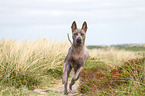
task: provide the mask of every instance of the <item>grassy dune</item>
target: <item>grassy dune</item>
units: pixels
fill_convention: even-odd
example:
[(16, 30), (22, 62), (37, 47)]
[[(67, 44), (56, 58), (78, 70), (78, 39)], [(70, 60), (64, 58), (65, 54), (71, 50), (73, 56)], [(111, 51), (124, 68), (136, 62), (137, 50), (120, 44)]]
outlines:
[[(56, 89), (59, 90), (63, 90), (63, 85), (61, 84), (62, 68), (65, 56), (67, 53), (70, 46), (71, 45), (67, 42), (63, 41), (64, 42), (45, 40), (47, 39), (41, 39), (37, 41), (21, 41), (7, 40), (5, 39), (0, 41), (0, 95), (12, 95), (10, 96), (19, 95), (23, 95), (27, 96), (32, 95), (44, 95), (44, 94), (49, 96), (60, 95), (58, 96), (63, 95), (63, 91), (55, 91)], [(101, 72), (105, 73), (106, 71), (106, 66), (108, 71), (109, 72), (119, 66), (123, 66), (125, 61), (126, 62), (130, 59), (143, 58), (143, 52), (141, 51), (128, 51), (120, 49), (112, 48), (106, 48), (104, 49), (89, 49), (90, 56), (85, 65), (84, 71), (83, 72), (90, 70), (92, 69), (90, 68), (100, 68)], [(81, 93), (80, 89), (80, 87), (78, 87), (78, 91), (80, 91), (80, 92), (73, 93), (79, 95), (85, 95), (83, 96), (90, 94), (97, 95), (90, 91), (88, 92)], [(118, 91), (122, 92), (122, 89), (127, 87), (123, 85), (119, 87), (111, 90), (112, 94), (115, 94), (115, 90)], [(141, 87), (137, 83), (137, 87), (136, 85), (126, 85), (129, 87), (135, 86), (134, 90), (140, 90), (139, 88), (144, 88), (144, 83), (143, 81)], [(104, 94), (100, 92), (107, 92), (103, 90), (97, 90), (100, 94), (104, 95)], [(42, 92), (34, 91), (37, 89), (42, 89), (43, 91)], [(132, 84), (133, 83), (137, 82), (132, 80)], [(80, 85), (82, 85), (82, 81), (80, 81)], [(96, 71), (92, 72), (95, 74)], [(127, 90), (123, 90), (123, 92), (128, 90), (126, 89)], [(141, 90), (142, 93), (141, 95), (144, 94)]]
[[(20, 41), (6, 40), (2, 40), (0, 43), (0, 82), (1, 94), (5, 94), (6, 93), (10, 95), (11, 94), (15, 94), (15, 90), (18, 95), (22, 94), (19, 92), (20, 90), (20, 88), (27, 88), (31, 90), (36, 89), (34, 88), (40, 87), (51, 86), (51, 83), (54, 83), (56, 80), (53, 79), (61, 79), (62, 71), (63, 59), (64, 61), (65, 56), (70, 45), (66, 42), (61, 42), (51, 41), (43, 39), (36, 41), (29, 42), (31, 41)], [(27, 95), (27, 91), (25, 89), (26, 93)], [(10, 91), (9, 93), (6, 91)], [(13, 86), (14, 88), (14, 89), (12, 88)]]

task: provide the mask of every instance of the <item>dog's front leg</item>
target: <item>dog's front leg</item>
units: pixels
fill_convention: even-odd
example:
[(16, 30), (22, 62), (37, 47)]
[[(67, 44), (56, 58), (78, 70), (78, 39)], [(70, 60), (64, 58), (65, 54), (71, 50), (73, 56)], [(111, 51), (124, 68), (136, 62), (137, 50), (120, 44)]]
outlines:
[(80, 72), (82, 71), (83, 67), (82, 65), (76, 72), (72, 79), (70, 85), (69, 83), (69, 88), (70, 92), (72, 89), (72, 85), (74, 85), (76, 80), (78, 80)]
[(67, 82), (68, 78), (67, 73), (68, 62), (64, 62), (63, 69), (62, 84), (63, 82), (64, 86), (64, 94), (68, 94), (67, 87)]
[(66, 62), (64, 62), (63, 69), (63, 70), (62, 83), (62, 84), (66, 84), (67, 78), (67, 67), (68, 63)]

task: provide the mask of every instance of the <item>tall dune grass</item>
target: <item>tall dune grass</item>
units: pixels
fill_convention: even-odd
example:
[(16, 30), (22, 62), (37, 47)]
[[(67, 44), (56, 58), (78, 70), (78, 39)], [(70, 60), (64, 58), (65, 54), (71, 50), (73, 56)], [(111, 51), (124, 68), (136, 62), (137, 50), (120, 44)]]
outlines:
[(0, 83), (1, 81), (0, 86), (4, 85), (19, 87), (23, 85), (25, 85), (29, 87), (32, 86), (36, 86), (40, 83), (41, 75), (48, 71), (47, 70), (58, 67), (62, 67), (63, 61), (70, 45), (66, 42), (60, 42), (52, 41), (44, 39), (41, 39), (37, 41), (22, 41), (6, 40), (2, 40), (0, 43)]

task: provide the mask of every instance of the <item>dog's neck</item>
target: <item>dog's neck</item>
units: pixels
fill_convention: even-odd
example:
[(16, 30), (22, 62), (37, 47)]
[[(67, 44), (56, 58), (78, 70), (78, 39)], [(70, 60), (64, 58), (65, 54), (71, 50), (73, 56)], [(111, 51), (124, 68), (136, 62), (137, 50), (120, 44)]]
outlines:
[(73, 43), (72, 46), (72, 48), (74, 52), (79, 54), (84, 48), (84, 44), (78, 45)]

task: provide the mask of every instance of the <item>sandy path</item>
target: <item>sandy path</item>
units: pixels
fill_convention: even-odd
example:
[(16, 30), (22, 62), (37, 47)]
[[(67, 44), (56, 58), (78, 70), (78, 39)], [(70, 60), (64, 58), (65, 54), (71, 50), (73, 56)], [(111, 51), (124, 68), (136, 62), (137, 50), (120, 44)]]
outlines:
[[(79, 84), (79, 80), (77, 81), (76, 82), (73, 86), (72, 93), (71, 91), (68, 95), (64, 95), (64, 85), (62, 84), (62, 80), (58, 80), (56, 84), (52, 84), (51, 87), (47, 87), (42, 89), (35, 89), (34, 91), (38, 93), (39, 95), (37, 96), (77, 96), (81, 95), (81, 96), (83, 95), (79, 93), (77, 89), (78, 89)], [(70, 75), (68, 82), (68, 86), (71, 80), (72, 75), (71, 77)]]

